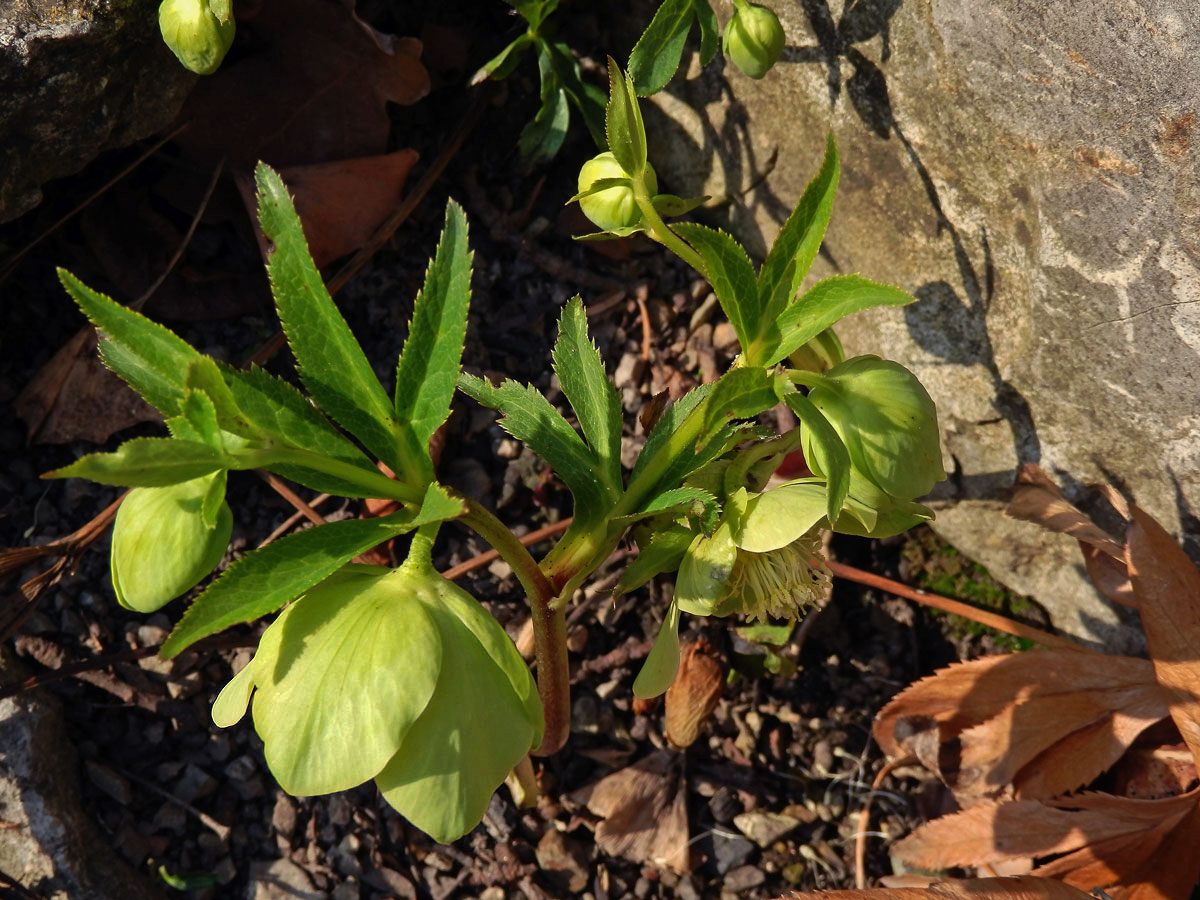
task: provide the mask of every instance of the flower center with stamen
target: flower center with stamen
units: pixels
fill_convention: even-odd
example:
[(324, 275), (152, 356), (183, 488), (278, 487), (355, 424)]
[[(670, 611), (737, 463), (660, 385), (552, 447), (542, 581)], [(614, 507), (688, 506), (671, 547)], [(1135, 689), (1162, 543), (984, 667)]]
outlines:
[(809, 606), (820, 600), (829, 588), (831, 576), (820, 555), (820, 531), (816, 528), (790, 544), (769, 552), (752, 552), (739, 549), (730, 580), (730, 593), (726, 603), (730, 607), (724, 614), (739, 612), (755, 620), (763, 620), (769, 617), (796, 619)]

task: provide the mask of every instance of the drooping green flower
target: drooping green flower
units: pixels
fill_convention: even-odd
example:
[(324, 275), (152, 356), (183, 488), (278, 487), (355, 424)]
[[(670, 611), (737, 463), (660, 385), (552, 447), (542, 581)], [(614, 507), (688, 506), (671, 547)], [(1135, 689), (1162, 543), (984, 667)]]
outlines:
[(207, 75), (216, 71), (233, 41), (236, 27), (230, 8), (229, 0), (163, 0), (159, 8), (159, 26), (164, 41), (184, 67), (198, 74)]
[[(810, 390), (808, 398), (830, 422), (846, 446), (854, 469), (889, 497), (899, 501), (911, 501), (928, 493), (935, 483), (944, 479), (936, 411), (933, 401), (916, 376), (900, 364), (873, 356), (860, 356), (844, 361), (827, 371), (820, 382)], [(809, 433), (803, 433), (803, 447), (810, 464), (819, 457), (814, 451)]]
[(769, 8), (742, 0), (735, 0), (735, 11), (726, 27), (723, 37), (724, 51), (744, 74), (753, 79), (762, 79), (780, 58), (785, 42), (785, 34), (777, 16)]
[[(598, 227), (605, 231), (631, 227), (638, 224), (643, 218), (635, 200), (633, 188), (629, 186), (614, 186), (580, 198), (578, 202), (585, 215)], [(597, 182), (604, 179), (628, 178), (627, 174), (611, 152), (605, 151), (589, 160), (581, 167), (578, 177), (578, 189), (580, 193), (587, 191)], [(653, 196), (657, 191), (657, 179), (653, 168), (647, 162), (644, 175), (649, 193)]]
[(292, 794), (313, 795), (343, 790), (374, 778), (387, 801), (419, 828), (443, 843), (459, 838), (480, 821), (493, 792), (542, 735), (542, 709), (529, 671), (500, 625), (465, 592), (435, 572), (417, 538), (408, 560), (398, 569), (349, 565), (292, 603), (264, 633), (254, 659), (224, 687), (213, 708), (214, 723), (227, 727), (241, 718), (252, 698), (253, 719), (269, 766), (283, 788)]
[(228, 504), (221, 499), (212, 528), (205, 524), (201, 509), (209, 492), (224, 485), (224, 473), (215, 473), (173, 485), (132, 489), (119, 508), (114, 522), (110, 555), (111, 577), (117, 601), (126, 608), (145, 613), (153, 612), (192, 588), (219, 563), (228, 546), (232, 530), (232, 515)]

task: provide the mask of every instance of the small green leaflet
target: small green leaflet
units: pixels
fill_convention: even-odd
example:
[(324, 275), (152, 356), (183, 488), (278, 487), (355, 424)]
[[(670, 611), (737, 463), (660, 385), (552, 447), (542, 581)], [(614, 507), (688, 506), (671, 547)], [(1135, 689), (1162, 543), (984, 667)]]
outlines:
[(518, 147), (522, 156), (538, 159), (549, 159), (555, 155), (565, 139), (570, 117), (567, 95), (559, 80), (554, 64), (543, 41), (539, 41), (537, 57), (540, 81), (540, 107), (533, 120), (524, 127), (518, 139)]
[(560, 321), (560, 332), (553, 351), (553, 368), (577, 418), (582, 431), (603, 472), (607, 488), (614, 497), (622, 489), (620, 455), (621, 447), (622, 413), (620, 397), (606, 374), (599, 352), (588, 335), (586, 313), (580, 297), (576, 295), (564, 308)]
[(582, 79), (578, 62), (574, 58), (569, 46), (562, 42), (543, 41), (542, 50), (556, 74), (559, 83), (569, 99), (576, 107), (597, 146), (604, 147), (606, 142), (605, 131), (605, 115), (607, 99), (602, 91), (594, 85)]
[[(772, 304), (763, 310), (765, 321), (773, 321), (793, 298), (816, 256), (828, 225), (840, 172), (840, 163), (832, 132), (827, 137), (826, 151), (820, 170), (807, 187), (776, 239), (759, 272), (757, 280), (761, 304)], [(779, 282), (787, 280), (787, 290), (780, 290)]]
[(646, 699), (658, 696), (666, 691), (671, 685), (679, 668), (680, 658), (680, 644), (678, 634), (680, 615), (679, 606), (673, 601), (669, 607), (657, 637), (633, 685), (633, 694), (640, 699)]
[(532, 36), (527, 32), (515, 39), (507, 45), (495, 56), (487, 62), (472, 76), (470, 84), (474, 86), (488, 79), (502, 80), (510, 74), (519, 62), (524, 50), (534, 42)]
[(106, 339), (101, 342), (101, 354), (105, 362), (148, 402), (166, 416), (177, 415), (183, 396), (183, 379), (190, 363), (201, 356), (198, 352), (171, 331), (106, 296), (87, 287), (68, 271), (60, 268), (58, 274), (61, 283), (90, 321), (103, 332)]
[(707, 270), (704, 274), (710, 283), (743, 348), (748, 347), (759, 332), (761, 313), (754, 269), (743, 248), (728, 233), (692, 223), (679, 223), (671, 227), (677, 234), (694, 247), (704, 260)]
[(657, 454), (686, 419), (712, 390), (712, 383), (694, 388), (665, 410), (650, 432), (631, 473), (631, 480), (636, 479), (644, 468)]
[(638, 95), (644, 97), (657, 93), (665, 87), (678, 69), (687, 37), (694, 18), (698, 20), (701, 34), (700, 63), (706, 66), (716, 53), (718, 26), (716, 16), (707, 0), (664, 0), (630, 54), (628, 69)]
[(638, 512), (630, 515), (610, 519), (610, 534), (612, 528), (623, 529), (640, 520), (655, 516), (670, 514), (677, 518), (685, 517), (698, 519), (704, 532), (709, 535), (717, 525), (721, 510), (716, 497), (708, 491), (694, 487), (680, 487), (665, 491), (657, 495)]
[(205, 393), (214, 405), (218, 423), (223, 430), (251, 440), (261, 437), (261, 431), (249, 422), (241, 411), (233, 394), (221, 373), (221, 369), (214, 359), (208, 356), (200, 356), (188, 365), (184, 381), (185, 388)]
[(348, 325), (333, 302), (311, 258), (297, 213), (279, 175), (262, 163), (256, 169), (260, 221), (265, 234), (275, 243), (275, 250), (267, 267), (281, 322), (296, 359), (298, 372), (306, 388), (322, 407), (394, 471), (414, 483), (427, 483), (433, 476), (427, 452), (400, 429), (394, 417), (393, 406)]
[(765, 359), (763, 364), (772, 365), (785, 358), (804, 344), (847, 315), (869, 308), (881, 306), (899, 306), (914, 302), (916, 298), (899, 288), (874, 282), (858, 275), (844, 275), (826, 279), (817, 283), (787, 308), (778, 319), (779, 343)]
[(643, 122), (632, 82), (626, 74), (622, 73), (611, 56), (608, 61), (610, 80), (610, 97), (606, 113), (606, 131), (609, 147), (615, 158), (628, 175), (635, 178), (640, 176), (646, 166), (647, 158), (646, 140)]
[(127, 487), (154, 487), (171, 485), (194, 479), (226, 467), (228, 462), (225, 455), (205, 444), (192, 441), (167, 438), (137, 438), (124, 443), (115, 452), (86, 455), (70, 465), (45, 474), (42, 478), (58, 478), (79, 477), (105, 484)]
[(732, 420), (753, 418), (778, 403), (776, 384), (777, 377), (762, 368), (739, 367), (730, 370), (717, 381), (708, 399), (702, 430), (697, 444), (705, 444)]
[(851, 462), (847, 448), (835, 429), (811, 401), (786, 382), (780, 381), (780, 397), (796, 415), (804, 429), (808, 431), (817, 458), (809, 460), (811, 467), (827, 480), (827, 516), (831, 524), (837, 522), (840, 511), (849, 491)]
[(395, 411), (401, 427), (412, 429), (416, 442), (426, 453), (431, 436), (447, 418), (457, 382), (464, 343), (469, 305), (472, 255), (468, 248), (468, 228), (465, 214), (457, 203), (450, 201), (447, 205), (443, 231), (434, 256), (427, 268), (423, 286), (416, 299), (409, 334), (398, 362), (395, 395)]
[(463, 507), (436, 484), (430, 484), (421, 509), (415, 517), (408, 519), (402, 514), (373, 519), (347, 520), (322, 525), (284, 537), (237, 560), (195, 599), (159, 651), (164, 658), (171, 658), (196, 641), (232, 625), (252, 621), (277, 609), (327, 577), (360, 554), (389, 539), (416, 529), (425, 524), (461, 515)]
[(579, 435), (553, 406), (534, 388), (508, 379), (497, 388), (480, 378), (463, 373), (459, 380), (460, 389), (480, 403), (502, 413), (501, 427), (526, 444), (549, 463), (574, 496), (577, 524), (586, 517), (599, 516), (611, 505), (605, 476), (597, 459)]

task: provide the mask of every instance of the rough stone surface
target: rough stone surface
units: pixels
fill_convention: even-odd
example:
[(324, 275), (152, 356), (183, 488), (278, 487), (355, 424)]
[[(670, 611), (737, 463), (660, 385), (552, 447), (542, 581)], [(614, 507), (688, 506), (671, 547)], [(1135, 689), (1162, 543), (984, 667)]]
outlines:
[[(104, 841), (94, 823), (82, 811), (79, 793), (79, 765), (61, 722), (61, 714), (53, 698), (41, 690), (0, 701), (0, 819), (8, 824), (0, 841), (0, 870), (47, 900), (161, 900), (165, 895), (128, 867)], [(8, 684), (24, 676), (5, 660), (0, 658), (0, 683)]]
[(40, 203), (42, 183), (77, 171), (102, 151), (128, 145), (166, 126), (177, 113), (195, 76), (183, 69), (160, 39), (157, 24), (158, 0), (1, 0), (0, 5), (0, 223), (15, 218)]
[(1197, 551), (1200, 474), (1200, 188), (1196, 162), (1200, 36), (1196, 0), (1151, 0), (1102, 5), (1031, 4), (1014, 0), (866, 0), (853, 4), (807, 0), (775, 4), (789, 38), (781, 64), (759, 83), (718, 62), (700, 75), (697, 63), (646, 111), (652, 159), (666, 190), (714, 195), (712, 215), (762, 253), (820, 163), (826, 130), (834, 130), (842, 156), (842, 179), (832, 225), (812, 277), (854, 272), (901, 285), (922, 300), (913, 306), (852, 316), (839, 331), (850, 353), (877, 352), (915, 369), (938, 403), (951, 479), (938, 496), (949, 504), (936, 528), (1003, 579), (1033, 593), (1063, 628), (1125, 648), (1137, 637), (1082, 579), (1079, 555), (1051, 551), (1035, 526), (1002, 522), (996, 507), (1020, 462), (1037, 461), (1079, 499), (1087, 482), (1113, 481)]

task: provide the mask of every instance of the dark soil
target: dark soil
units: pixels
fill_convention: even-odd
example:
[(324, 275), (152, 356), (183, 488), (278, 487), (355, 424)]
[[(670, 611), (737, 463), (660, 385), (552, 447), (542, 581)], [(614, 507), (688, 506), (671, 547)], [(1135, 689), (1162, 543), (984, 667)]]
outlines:
[[(210, 703), (249, 649), (189, 652), (169, 663), (150, 655), (54, 682), (81, 760), (84, 802), (117, 853), (152, 879), (159, 870), (213, 884), (195, 896), (382, 898), (622, 898), (771, 897), (789, 890), (853, 886), (858, 815), (882, 761), (870, 738), (871, 717), (901, 687), (979, 646), (977, 638), (947, 638), (948, 624), (907, 603), (838, 581), (831, 602), (773, 655), (733, 634), (731, 622), (690, 620), (684, 627), (713, 646), (730, 680), (703, 736), (674, 763), (686, 786), (693, 869), (689, 875), (604, 854), (592, 839), (597, 820), (580, 800), (580, 789), (663, 746), (661, 705), (636, 712), (630, 688), (666, 605), (655, 586), (614, 602), (605, 590), (622, 561), (600, 571), (571, 614), (574, 734), (562, 753), (536, 763), (543, 794), (536, 810), (520, 810), (501, 787), (480, 827), (452, 846), (436, 846), (383, 803), (371, 784), (332, 797), (290, 798), (274, 784), (248, 719), (225, 731), (209, 721)], [(475, 258), (473, 309), (466, 358), (470, 369), (530, 381), (561, 405), (548, 366), (558, 312), (576, 292), (589, 307), (591, 329), (626, 402), (630, 450), (642, 439), (636, 416), (653, 395), (668, 389), (675, 395), (730, 361), (728, 332), (717, 317), (693, 321), (708, 292), (692, 273), (649, 243), (582, 245), (569, 238), (580, 223), (564, 207), (580, 162), (592, 152), (580, 126), (553, 164), (530, 169), (515, 153), (516, 135), (536, 96), (531, 64), (489, 98), (463, 150), (395, 238), (337, 299), (386, 383), (449, 195), (467, 209)], [(38, 474), (98, 449), (91, 444), (29, 445), (11, 404), (29, 379), (84, 322), (53, 279), (53, 265), (65, 264), (98, 289), (115, 290), (78, 218), (28, 256), (4, 287), (0, 398), (7, 411), (0, 421), (0, 545), (41, 544), (77, 529), (118, 496), (118, 490), (77, 481), (41, 481)], [(13, 642), (35, 671), (160, 642), (187, 602), (181, 599), (149, 618), (119, 608), (109, 587), (105, 537), (44, 596)], [(443, 479), (485, 503), (521, 533), (570, 515), (570, 498), (539, 461), (501, 431), (491, 414), (462, 399), (450, 423), (440, 469)], [(248, 276), (240, 291), (252, 300), (239, 316), (168, 323), (206, 352), (240, 362), (275, 330), (262, 273)], [(395, 141), (431, 161), (472, 100), (461, 88), (446, 85), (417, 106), (396, 111)], [(236, 523), (228, 560), (252, 550), (294, 511), (252, 473), (233, 473), (229, 493)], [(918, 822), (915, 781), (889, 778), (875, 797), (865, 860), (868, 878), (892, 873), (886, 846)], [(0, 243), (15, 249), (131, 159), (137, 149), (107, 156), (75, 178), (50, 186), (44, 207), (0, 231)], [(461, 579), (515, 636), (525, 616), (523, 595), (504, 565), (492, 564)], [(843, 561), (895, 577), (904, 545), (837, 538), (832, 551)], [(215, 215), (198, 231), (196, 254), (222, 248), (251, 261), (256, 253), (248, 227)], [(797, 823), (792, 832), (762, 848), (742, 836), (734, 817), (752, 811), (790, 814)], [(122, 196), (144, 195), (157, 208), (154, 190), (175, 165), (169, 145), (123, 183)], [(488, 548), (461, 528), (443, 529), (440, 560), (448, 567)], [(360, 514), (359, 504), (332, 498), (320, 508), (330, 519)], [(231, 184), (221, 184), (214, 209), (237, 209)], [(255, 627), (232, 629), (230, 643), (254, 644)], [(133, 435), (161, 433), (152, 424), (115, 435), (106, 449)], [(113, 228), (130, 227), (132, 213), (112, 205)], [(6, 592), (41, 571), (35, 565), (10, 580)], [(297, 893), (268, 886), (265, 870)], [(652, 328), (644, 346), (641, 301)], [(289, 370), (282, 354), (271, 368)]]

